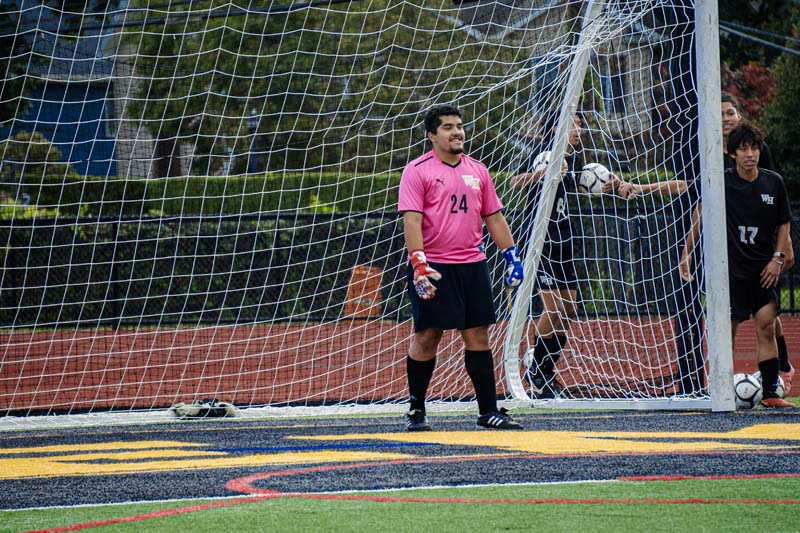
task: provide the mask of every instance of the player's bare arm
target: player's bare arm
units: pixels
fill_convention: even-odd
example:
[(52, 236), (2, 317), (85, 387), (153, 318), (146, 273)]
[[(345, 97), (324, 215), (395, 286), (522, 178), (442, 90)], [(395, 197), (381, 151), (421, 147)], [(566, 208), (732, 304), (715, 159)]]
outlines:
[(795, 262), (795, 256), (793, 248), (793, 244), (790, 235), (790, 229), (787, 233), (787, 237), (783, 248), (785, 255), (785, 263), (783, 271), (785, 272), (789, 270), (794, 266)]
[(768, 288), (777, 286), (779, 281), (780, 275), (786, 269), (786, 260), (785, 262), (786, 252), (785, 248), (789, 233), (789, 222), (778, 226), (777, 232), (775, 256), (768, 262), (762, 270), (760, 276), (761, 287)]
[(405, 211), (403, 214), (404, 230), (404, 235), (406, 246), (409, 252), (412, 252), (418, 250), (423, 250), (422, 223), (423, 216), (422, 213), (411, 211)]
[(484, 218), (484, 222), (489, 233), (492, 239), (500, 250), (504, 250), (515, 245), (514, 240), (507, 222), (502, 212), (498, 212)]
[(414, 211), (407, 211), (403, 213), (404, 221), (404, 234), (409, 255), (410, 264), (413, 269), (413, 282), (415, 290), (421, 299), (426, 300), (432, 299), (435, 295), (436, 291), (436, 286), (431, 283), (431, 280), (441, 280), (441, 274), (427, 264), (427, 258), (423, 249), (422, 222), (422, 214)]
[(532, 172), (526, 172), (515, 175), (510, 178), (509, 185), (514, 188), (518, 188), (528, 186), (536, 183), (545, 175), (545, 168), (540, 168)]
[(631, 199), (639, 195), (650, 193), (665, 195), (673, 195), (680, 194), (686, 191), (688, 186), (685, 180), (672, 180), (654, 183), (640, 184), (622, 181), (620, 180), (618, 184), (615, 184), (619, 195), (625, 199)]
[(686, 241), (683, 249), (679, 266), (680, 277), (685, 281), (693, 281), (694, 277), (692, 273), (692, 252), (699, 236), (701, 220), (700, 204), (695, 209), (692, 215), (692, 222), (691, 227), (686, 237)]
[(522, 281), (524, 277), (523, 267), (513, 237), (506, 220), (502, 213), (499, 211), (489, 216), (484, 218), (484, 222), (494, 242), (502, 252), (503, 257), (506, 262), (506, 270), (504, 278), (504, 284), (508, 290), (518, 286)]

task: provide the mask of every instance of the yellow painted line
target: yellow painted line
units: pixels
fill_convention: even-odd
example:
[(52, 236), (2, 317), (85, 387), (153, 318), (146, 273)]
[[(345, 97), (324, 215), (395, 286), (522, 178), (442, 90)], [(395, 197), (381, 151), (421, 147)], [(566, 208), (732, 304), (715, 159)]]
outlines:
[[(144, 440), (0, 449), (0, 480), (43, 477), (122, 474), (200, 469), (211, 469), (276, 465), (303, 465), (344, 462), (386, 461), (419, 457), (411, 454), (337, 450), (322, 450), (267, 453), (232, 453), (216, 450), (213, 443), (184, 442), (163, 440), (153, 441)], [(489, 447), (502, 453), (559, 454), (700, 452), (744, 451), (770, 449), (800, 449), (800, 424), (761, 424), (726, 432), (511, 431), (477, 431), (408, 433), (400, 431), (391, 433), (362, 433), (343, 435), (291, 436), (286, 438), (320, 441), (371, 441), (439, 444), (444, 446)]]
[[(223, 429), (227, 432), (240, 431), (252, 431), (284, 429), (318, 429), (319, 425), (297, 423), (275, 424), (254, 424), (258, 419), (226, 419), (214, 421), (227, 424), (223, 426), (202, 426), (202, 421), (191, 421), (179, 427), (174, 427), (174, 422), (163, 423), (156, 429), (141, 429), (129, 426), (125, 426), (124, 430), (130, 435), (202, 433), (200, 432), (217, 432)], [(551, 411), (546, 413), (547, 420), (552, 421), (560, 420), (578, 422), (582, 420), (615, 419), (620, 418), (617, 414), (594, 413), (578, 416), (573, 413), (560, 415)], [(361, 415), (346, 415), (333, 419), (328, 419), (330, 423), (326, 423), (326, 427), (351, 427), (353, 423), (341, 421), (350, 418), (358, 420), (365, 417)], [(5, 437), (6, 441), (35, 438), (51, 438), (49, 433), (40, 433), (19, 432)], [(663, 417), (665, 413), (657, 412), (639, 412), (635, 413), (626, 413), (626, 419)], [(463, 416), (467, 413), (454, 411), (428, 413), (434, 419), (454, 418)], [(669, 417), (687, 417), (708, 416), (708, 411), (671, 412)], [(387, 415), (383, 414), (374, 416), (381, 420), (388, 420), (395, 419), (399, 431), (403, 426), (402, 415)], [(517, 412), (535, 417), (542, 414), (540, 409), (526, 409)], [(97, 436), (111, 435), (115, 436), (119, 435), (119, 430), (115, 430), (92, 432)], [(323, 417), (308, 417), (314, 420), (327, 420)], [(470, 411), (469, 416), (474, 416)]]
[(598, 432), (576, 431), (478, 431), (406, 433), (358, 434), (302, 437), (311, 440), (371, 440), (414, 443), (433, 443), (446, 445), (494, 447), (501, 450), (548, 455), (563, 454), (701, 452), (741, 450), (759, 450), (778, 441), (798, 441), (781, 448), (800, 448), (800, 424), (763, 424), (728, 432)]
[[(12, 479), (88, 475), (126, 474), (144, 472), (172, 471), (194, 469), (211, 469), (292, 464), (311, 464), (345, 462), (380, 461), (413, 458), (413, 455), (390, 453), (334, 451), (294, 452), (269, 454), (233, 455), (223, 452), (202, 451), (191, 447), (210, 445), (193, 443), (174, 443), (176, 449), (171, 451), (142, 449), (137, 452), (116, 452), (109, 450), (103, 453), (80, 453), (83, 449), (82, 445), (73, 445), (70, 454), (0, 459), (0, 479)], [(179, 446), (189, 447), (180, 451)]]
[(146, 440), (148, 441), (125, 441), (96, 443), (74, 444), (57, 445), (17, 448), (6, 448), (0, 449), (0, 456), (5, 455), (33, 454), (54, 453), (69, 453), (89, 451), (100, 451), (111, 450), (115, 451), (126, 450), (170, 448), (201, 447), (208, 447), (208, 444), (198, 443), (189, 443), (176, 441), (172, 441)]

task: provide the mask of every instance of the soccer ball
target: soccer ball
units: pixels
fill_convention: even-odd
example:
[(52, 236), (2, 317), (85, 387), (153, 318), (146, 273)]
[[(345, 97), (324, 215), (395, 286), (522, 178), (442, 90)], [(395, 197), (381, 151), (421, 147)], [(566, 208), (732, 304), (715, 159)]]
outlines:
[(529, 348), (526, 352), (523, 357), (523, 364), (526, 369), (530, 369), (533, 364), (534, 360), (534, 348)]
[[(785, 385), (782, 377), (778, 376), (778, 385), (776, 389), (776, 394), (777, 392), (778, 397), (783, 398), (785, 397)], [(761, 383), (763, 389), (763, 382), (760, 370), (752, 373), (752, 377), (756, 378), (760, 385)]]
[(744, 373), (738, 373), (734, 375), (734, 385), (736, 400), (736, 407), (739, 409), (750, 409), (759, 403), (763, 395), (763, 390), (759, 380), (752, 375)]
[(577, 186), (579, 192), (587, 193), (595, 196), (601, 194), (603, 186), (611, 180), (611, 172), (605, 167), (598, 163), (590, 163), (584, 166), (579, 177)]
[(551, 153), (548, 149), (548, 151), (544, 151), (538, 154), (534, 160), (533, 165), (533, 170), (535, 171), (540, 169), (538, 168), (548, 165), (550, 160)]

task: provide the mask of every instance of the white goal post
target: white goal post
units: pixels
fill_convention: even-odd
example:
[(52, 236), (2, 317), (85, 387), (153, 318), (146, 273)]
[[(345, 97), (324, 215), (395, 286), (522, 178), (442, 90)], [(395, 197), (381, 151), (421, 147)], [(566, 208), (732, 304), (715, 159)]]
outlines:
[[(719, 88), (719, 49), (716, 4), (712, 2), (698, 2), (695, 18), (703, 29), (694, 33), (691, 39), (697, 39), (697, 72), (681, 72), (678, 76), (695, 75), (699, 114), (697, 139), (685, 139), (685, 143), (697, 150), (694, 155), (700, 162), (692, 167), (700, 170), (699, 174), (680, 176), (684, 180), (699, 180), (704, 176), (702, 191), (704, 220), (711, 221), (706, 229), (704, 242), (705, 256), (718, 259), (707, 262), (706, 286), (699, 288), (711, 296), (707, 298), (709, 331), (708, 338), (708, 389), (714, 394), (706, 394), (703, 389), (686, 391), (664, 398), (650, 398), (645, 395), (621, 395), (615, 399), (591, 398), (593, 407), (672, 408), (699, 408), (711, 406), (715, 410), (731, 410), (735, 408), (732, 381), (732, 350), (729, 319), (726, 311), (729, 306), (724, 222), (724, 189), (719, 178), (722, 174), (722, 137), (717, 105), (721, 96)], [(613, 2), (606, 11), (606, 1), (590, 0), (586, 3), (574, 54), (566, 72), (565, 88), (551, 145), (552, 154), (542, 181), (525, 257), (525, 270), (529, 274), (517, 291), (511, 311), (504, 346), (505, 375), (512, 398), (522, 402), (531, 399), (531, 391), (525, 384), (526, 364), (521, 369), (520, 348), (524, 334), (535, 339), (538, 333), (536, 325), (529, 320), (530, 300), (537, 290), (534, 272), (538, 272), (544, 242), (560, 238), (547, 233), (557, 189), (562, 181), (561, 165), (579, 101), (584, 95), (584, 84), (591, 55), (609, 42), (603, 35), (614, 31)], [(551, 407), (585, 407), (587, 398), (561, 394), (555, 398), (535, 402)], [(694, 48), (679, 49), (680, 54), (694, 54)], [(678, 243), (681, 237), (679, 228), (672, 237)], [(694, 26), (695, 21), (687, 19), (682, 22)], [(677, 382), (683, 376), (677, 375), (672, 378)], [(582, 356), (591, 361), (593, 355)], [(678, 314), (682, 312), (678, 307), (674, 312)]]
[[(446, 102), (462, 109), (467, 127), (467, 152), (488, 165), (525, 262), (526, 280), (509, 301), (503, 290), (501, 254), (486, 239), (498, 321), (491, 331), (499, 394), (508, 406), (732, 409), (732, 367), (723, 225), (704, 225), (705, 274), (704, 284), (683, 284), (676, 270), (691, 214), (702, 193), (704, 220), (725, 220), (720, 182), (721, 142), (716, 1), (699, 0), (348, 0), (233, 2), (218, 0), (90, 0), (84, 3), (47, 1), (0, 4), (0, 40), (10, 52), (0, 63), (4, 89), (0, 113), (0, 429), (58, 413), (89, 424), (98, 413), (163, 414), (172, 405), (213, 398), (235, 405), (241, 413), (400, 412), (408, 405), (405, 360), (412, 329), (406, 287), (406, 257), (396, 203), (402, 167), (429, 149), (421, 119), (428, 107)], [(560, 210), (569, 220), (576, 295), (573, 313), (564, 315), (565, 343), (554, 370), (564, 390), (555, 400), (539, 400), (526, 382), (524, 361), (544, 322), (538, 270), (547, 247), (561, 243), (548, 224), (558, 187), (569, 184), (559, 168), (571, 145), (585, 163), (598, 162), (640, 192), (628, 200), (615, 193), (591, 197), (568, 186)], [(432, 410), (465, 407), (473, 397), (457, 332), (445, 334), (429, 394)], [(544, 147), (553, 153), (542, 185), (520, 184), (515, 178)], [(575, 114), (583, 125), (579, 140), (569, 140)], [(667, 182), (684, 182), (687, 189), (653, 192)]]

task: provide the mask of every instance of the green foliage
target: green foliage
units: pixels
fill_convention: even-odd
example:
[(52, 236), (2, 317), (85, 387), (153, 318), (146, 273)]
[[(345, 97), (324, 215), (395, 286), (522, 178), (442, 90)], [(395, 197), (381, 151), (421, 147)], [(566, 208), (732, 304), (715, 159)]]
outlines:
[(0, 3), (0, 63), (0, 70), (3, 74), (3, 79), (0, 85), (0, 123), (4, 123), (14, 118), (23, 116), (30, 105), (30, 101), (28, 97), (33, 90), (41, 85), (41, 81), (34, 76), (26, 76), (30, 69), (43, 64), (45, 60), (44, 56), (32, 54), (33, 32), (19, 33), (19, 12), (22, 2), (18, 0), (5, 0)]
[[(730, 22), (771, 32), (780, 35), (791, 35), (791, 13), (796, 7), (793, 3), (782, 0), (725, 0), (718, 1), (719, 17), (721, 23)], [(776, 49), (757, 44), (750, 40), (722, 31), (720, 35), (720, 54), (723, 61), (734, 68), (753, 62), (769, 67), (777, 60), (779, 53)]]
[[(761, 123), (764, 128), (779, 169), (786, 182), (790, 198), (797, 198), (800, 193), (800, 153), (797, 148), (800, 144), (800, 130), (797, 126), (797, 118), (800, 114), (800, 60), (797, 56), (784, 53), (773, 67), (773, 74), (777, 84), (772, 101), (766, 105)], [(794, 14), (795, 34), (800, 33), (800, 9), (796, 9)]]
[(33, 205), (23, 205), (16, 201), (9, 199), (4, 195), (0, 197), (0, 220), (11, 220), (43, 218), (53, 218), (59, 215), (58, 209), (43, 209)]
[[(251, 149), (262, 154), (258, 167), (275, 171), (288, 168), (358, 173), (379, 173), (404, 166), (424, 138), (418, 114), (432, 104), (455, 101), (464, 109), (471, 131), (473, 151), (476, 156), (508, 157), (496, 146), (506, 138), (502, 134), (524, 110), (499, 85), (495, 91), (484, 90), (505, 77), (515, 48), (501, 43), (476, 45), (467, 32), (457, 34), (458, 46), (453, 46), (452, 21), (431, 15), (438, 5), (450, 7), (450, 0), (441, 0), (421, 6), (378, 0), (360, 10), (275, 10), (239, 12), (224, 0), (192, 1), (192, 15), (185, 13), (185, 3), (169, 9), (166, 26), (163, 9), (132, 11), (121, 44), (133, 48), (140, 59), (132, 63), (134, 77), (143, 79), (129, 105), (129, 117), (140, 117), (156, 138), (176, 137), (193, 145), (193, 157), (188, 174), (210, 175), (218, 172), (230, 149), (234, 155), (234, 171), (244, 164)], [(133, 0), (129, 8), (148, 7), (149, 0)], [(466, 79), (477, 96), (468, 96), (463, 87)], [(249, 122), (253, 114), (257, 120), (255, 139)], [(224, 11), (228, 17), (214, 17)]]
[[(200, 323), (243, 323), (295, 319), (331, 320), (341, 318), (352, 266), (370, 264), (385, 272), (383, 312), (397, 313), (405, 287), (404, 277), (395, 273), (402, 263), (403, 238), (393, 213), (367, 216), (298, 213), (293, 216), (261, 215), (218, 217), (193, 216), (122, 220), (81, 220), (72, 225), (56, 224), (0, 225), (0, 242), (9, 243), (2, 260), (8, 274), (2, 278), (2, 295), (16, 305), (0, 309), (0, 323), (18, 325), (58, 321), (63, 326), (76, 325), (161, 324), (196, 325)], [(30, 248), (30, 242), (45, 242), (49, 245)]]
[(41, 185), (47, 175), (57, 175), (75, 178), (79, 177), (69, 164), (61, 161), (61, 153), (45, 136), (37, 132), (31, 133), (21, 130), (13, 138), (0, 142), (0, 156), (5, 167), (9, 167), (21, 185)]
[(305, 175), (299, 174), (268, 175), (225, 177), (211, 176), (172, 178), (156, 180), (125, 180), (100, 177), (62, 176), (45, 176), (42, 181), (22, 188), (40, 208), (57, 208), (63, 214), (86, 216), (127, 217), (170, 215), (224, 215), (253, 214), (268, 211), (319, 213), (344, 213), (374, 211), (391, 211), (396, 208), (400, 176), (396, 174), (369, 176), (326, 174)]

